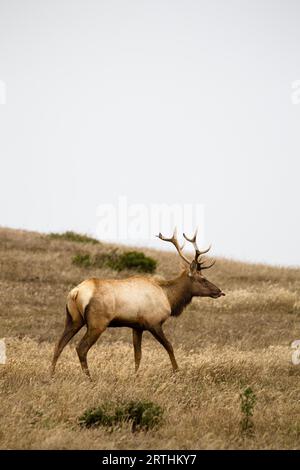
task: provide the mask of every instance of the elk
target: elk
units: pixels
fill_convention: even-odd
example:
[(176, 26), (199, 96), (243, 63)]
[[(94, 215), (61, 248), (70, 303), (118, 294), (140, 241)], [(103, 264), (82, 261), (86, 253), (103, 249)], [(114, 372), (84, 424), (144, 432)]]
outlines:
[(55, 348), (51, 369), (52, 377), (55, 370), (56, 363), (63, 349), (75, 334), (86, 324), (87, 330), (76, 348), (82, 369), (90, 379), (90, 374), (87, 362), (87, 353), (107, 327), (132, 327), (135, 365), (136, 373), (140, 365), (142, 337), (144, 330), (149, 331), (153, 336), (167, 351), (174, 371), (178, 369), (172, 346), (164, 334), (162, 326), (170, 316), (178, 317), (194, 297), (209, 297), (216, 299), (225, 295), (218, 287), (206, 279), (203, 275), (203, 271), (210, 268), (214, 263), (206, 266), (202, 257), (210, 248), (201, 252), (196, 243), (197, 229), (192, 239), (183, 234), (186, 240), (192, 243), (195, 250), (195, 256), (193, 260), (189, 260), (183, 253), (177, 238), (177, 232), (175, 228), (172, 238), (166, 238), (160, 232), (158, 237), (162, 240), (173, 244), (185, 265), (184, 270), (175, 278), (168, 280), (158, 280), (152, 277), (136, 276), (118, 280), (93, 278), (85, 280), (70, 291), (67, 297), (65, 329)]

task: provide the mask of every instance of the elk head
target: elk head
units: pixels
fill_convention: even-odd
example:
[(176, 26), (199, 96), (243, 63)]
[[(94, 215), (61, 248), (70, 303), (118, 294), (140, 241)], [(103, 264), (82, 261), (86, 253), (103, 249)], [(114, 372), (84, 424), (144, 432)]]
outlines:
[(218, 287), (204, 277), (203, 271), (212, 267), (215, 263), (215, 261), (208, 265), (205, 265), (205, 260), (203, 260), (202, 256), (209, 251), (210, 247), (203, 251), (199, 250), (196, 239), (197, 237), (197, 230), (192, 238), (188, 238), (184, 232), (183, 235), (188, 242), (192, 243), (195, 250), (195, 256), (193, 260), (189, 260), (182, 252), (184, 246), (180, 247), (177, 237), (177, 230), (175, 229), (172, 238), (166, 238), (160, 232), (158, 236), (163, 241), (171, 242), (175, 247), (179, 255), (188, 266), (188, 267), (184, 272), (189, 281), (192, 296), (206, 297), (217, 298), (225, 295)]

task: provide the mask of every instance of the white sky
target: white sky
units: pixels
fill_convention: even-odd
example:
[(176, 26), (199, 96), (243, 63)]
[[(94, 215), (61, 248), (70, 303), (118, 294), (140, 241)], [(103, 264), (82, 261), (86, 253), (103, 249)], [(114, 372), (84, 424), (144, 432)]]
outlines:
[[(291, 104), (292, 83), (300, 77), (300, 2), (290, 0), (219, 0), (99, 1), (75, 0), (0, 0), (0, 79), (6, 83), (7, 102), (0, 106), (0, 225), (44, 231), (74, 230), (97, 234), (97, 207), (102, 203), (116, 203), (120, 195), (127, 196), (129, 203), (192, 203), (205, 205), (205, 240), (213, 243), (213, 254), (245, 260), (300, 265), (299, 181), (300, 165), (300, 105)], [(149, 243), (159, 248), (163, 245), (151, 235)]]

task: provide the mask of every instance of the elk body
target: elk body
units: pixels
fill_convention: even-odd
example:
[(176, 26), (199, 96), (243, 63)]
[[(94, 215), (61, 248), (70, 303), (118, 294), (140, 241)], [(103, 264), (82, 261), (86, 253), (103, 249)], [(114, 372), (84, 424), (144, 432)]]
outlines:
[(188, 260), (183, 254), (174, 230), (173, 238), (166, 238), (159, 234), (160, 239), (173, 243), (178, 253), (186, 264), (186, 268), (174, 279), (163, 281), (141, 276), (118, 280), (92, 278), (84, 281), (69, 292), (67, 299), (65, 328), (59, 341), (55, 348), (51, 371), (53, 376), (57, 359), (64, 348), (74, 335), (85, 325), (88, 329), (76, 348), (83, 371), (90, 377), (87, 361), (87, 353), (107, 327), (132, 327), (135, 364), (135, 369), (138, 370), (141, 358), (141, 351), (142, 335), (145, 330), (149, 331), (154, 337), (167, 351), (174, 371), (178, 369), (172, 346), (164, 334), (162, 326), (170, 316), (178, 316), (191, 301), (193, 297), (208, 297), (217, 298), (225, 294), (203, 276), (203, 270), (213, 266), (204, 266), (201, 256), (208, 251), (199, 251), (196, 241), (196, 233), (191, 240), (184, 234), (185, 239), (193, 243), (195, 250), (195, 257), (193, 261)]

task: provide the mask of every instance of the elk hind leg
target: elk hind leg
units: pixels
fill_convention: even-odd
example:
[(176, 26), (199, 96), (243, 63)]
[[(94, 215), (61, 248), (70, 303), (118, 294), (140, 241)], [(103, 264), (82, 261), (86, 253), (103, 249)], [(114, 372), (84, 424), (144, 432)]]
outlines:
[(79, 330), (80, 330), (84, 323), (83, 318), (79, 317), (74, 321), (67, 308), (66, 309), (66, 318), (65, 327), (61, 337), (55, 347), (51, 368), (51, 376), (53, 377), (55, 371), (55, 367), (58, 359), (63, 350), (68, 343)]
[(87, 332), (83, 337), (76, 348), (82, 369), (85, 374), (90, 378), (91, 378), (87, 362), (87, 354), (89, 350), (97, 340), (106, 327), (88, 327)]

